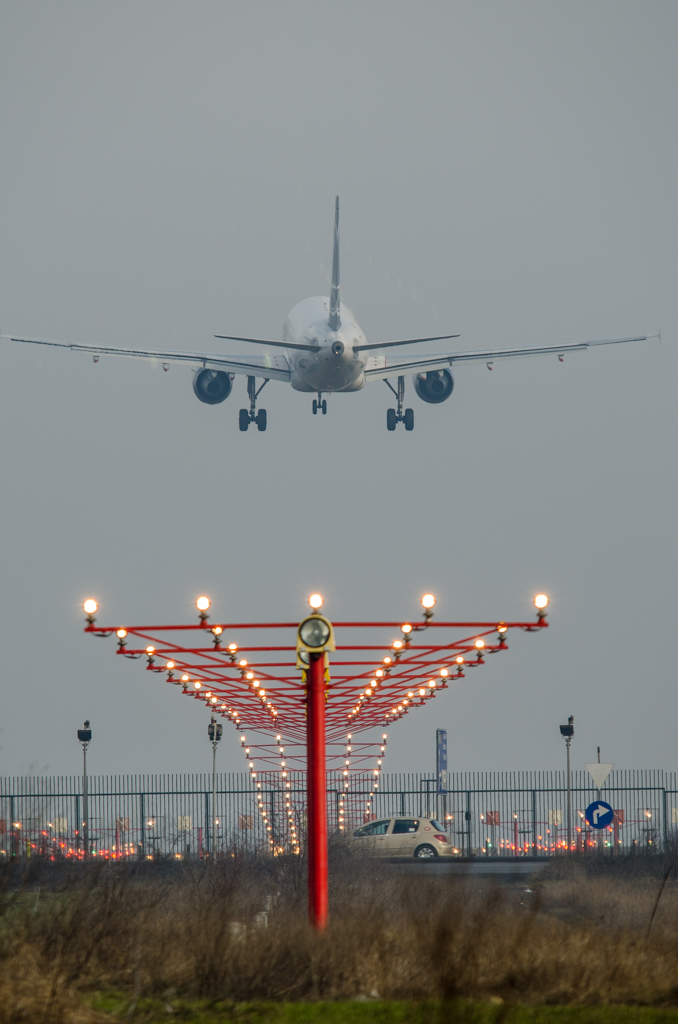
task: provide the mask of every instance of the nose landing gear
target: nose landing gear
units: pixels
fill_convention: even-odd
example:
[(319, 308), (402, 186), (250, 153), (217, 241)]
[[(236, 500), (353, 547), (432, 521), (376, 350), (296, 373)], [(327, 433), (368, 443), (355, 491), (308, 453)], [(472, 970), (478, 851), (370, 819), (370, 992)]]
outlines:
[(239, 427), (240, 431), (247, 431), (250, 423), (256, 423), (257, 429), (261, 432), (265, 431), (267, 426), (267, 414), (265, 409), (260, 409), (258, 413), (256, 411), (256, 400), (263, 389), (268, 382), (266, 378), (261, 386), (257, 391), (254, 376), (247, 376), (247, 390), (250, 403), (250, 410), (244, 409), (239, 410)]
[(313, 399), (312, 407), (313, 415), (316, 415), (320, 410), (324, 416), (327, 412), (327, 401), (321, 399), (321, 393), (318, 393), (318, 399)]
[(407, 431), (412, 431), (414, 427), (414, 414), (413, 409), (409, 408), (403, 410), (405, 385), (405, 380), (404, 376), (399, 376), (397, 380), (397, 390), (393, 388), (389, 381), (384, 381), (396, 397), (397, 403), (397, 409), (392, 408), (387, 410), (387, 430), (394, 431), (398, 422), (403, 422)]

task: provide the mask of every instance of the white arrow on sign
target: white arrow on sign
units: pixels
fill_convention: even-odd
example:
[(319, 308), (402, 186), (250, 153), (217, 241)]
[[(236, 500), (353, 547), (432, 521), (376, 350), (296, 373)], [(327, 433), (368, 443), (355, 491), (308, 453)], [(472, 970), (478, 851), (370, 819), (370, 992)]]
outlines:
[(593, 824), (597, 825), (601, 816), (606, 816), (609, 812), (608, 808), (600, 804), (599, 803), (592, 813), (593, 820)]
[(594, 763), (590, 764), (584, 764), (595, 785), (598, 790), (602, 789), (609, 775), (614, 767), (614, 764), (609, 764)]

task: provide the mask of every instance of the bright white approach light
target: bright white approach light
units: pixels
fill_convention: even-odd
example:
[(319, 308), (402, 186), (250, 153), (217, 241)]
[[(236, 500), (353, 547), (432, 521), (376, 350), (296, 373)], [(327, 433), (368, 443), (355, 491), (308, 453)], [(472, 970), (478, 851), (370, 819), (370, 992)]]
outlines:
[(321, 609), (323, 602), (323, 597), (319, 594), (315, 593), (310, 596), (309, 601), (309, 605), (315, 610)]
[(96, 601), (92, 599), (88, 599), (84, 601), (83, 607), (84, 611), (88, 614), (94, 614), (97, 610), (98, 606)]
[(547, 595), (543, 594), (539, 594), (535, 597), (534, 602), (535, 606), (540, 610), (545, 608), (549, 604), (549, 599)]
[(210, 601), (208, 597), (204, 596), (200, 596), (196, 602), (196, 607), (201, 611), (205, 611), (209, 609), (210, 605)]
[(432, 608), (435, 604), (435, 597), (431, 594), (426, 594), (422, 597), (421, 602), (422, 606), (426, 609)]

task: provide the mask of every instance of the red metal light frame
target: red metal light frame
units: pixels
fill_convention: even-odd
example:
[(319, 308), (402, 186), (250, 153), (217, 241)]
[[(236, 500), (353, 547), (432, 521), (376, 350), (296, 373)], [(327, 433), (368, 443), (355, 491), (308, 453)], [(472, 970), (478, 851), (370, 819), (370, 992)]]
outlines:
[[(284, 732), (287, 742), (306, 745), (306, 682), (296, 665), (296, 622), (250, 623), (209, 623), (205, 617), (197, 624), (128, 626), (116, 653), (133, 659), (146, 658), (146, 670), (166, 675), (167, 681), (182, 686), (182, 692), (206, 703), (209, 710), (231, 720), (238, 729), (267, 734)], [(346, 631), (399, 631), (381, 642), (338, 644), (331, 658), (331, 677), (327, 685), (326, 729), (328, 746), (344, 746), (347, 731), (354, 734), (388, 725), (429, 700), (453, 680), (461, 680), (470, 669), (483, 665), (487, 656), (509, 649), (506, 639), (510, 630), (539, 631), (549, 625), (542, 611), (534, 621), (433, 622), (430, 618), (413, 626), (409, 634), (402, 633), (403, 622), (333, 622), (335, 633)], [(228, 640), (249, 630), (273, 630), (294, 631), (294, 644), (238, 645), (235, 657), (228, 649)], [(189, 646), (182, 637), (169, 639), (170, 634), (200, 631), (212, 643)], [(429, 631), (467, 631), (467, 636), (438, 643)], [(116, 627), (101, 627), (90, 621), (84, 632), (107, 637), (118, 631)], [(130, 637), (142, 641), (145, 646), (129, 647)], [(403, 644), (399, 651), (394, 649), (394, 640)], [(253, 662), (242, 656), (255, 654)], [(485, 644), (482, 648), (475, 647), (478, 640)], [(264, 699), (256, 695), (265, 690)], [(167, 662), (175, 663), (168, 671)], [(435, 687), (427, 685), (434, 679)]]

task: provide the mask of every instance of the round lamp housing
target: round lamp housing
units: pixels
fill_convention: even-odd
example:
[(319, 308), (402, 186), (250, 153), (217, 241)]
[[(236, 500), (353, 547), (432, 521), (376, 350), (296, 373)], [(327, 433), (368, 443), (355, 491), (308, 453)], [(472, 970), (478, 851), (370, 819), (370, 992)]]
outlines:
[(300, 625), (298, 631), (298, 638), (305, 647), (312, 650), (321, 650), (327, 645), (331, 638), (332, 634), (332, 630), (329, 622), (321, 616), (314, 615), (307, 618)]

